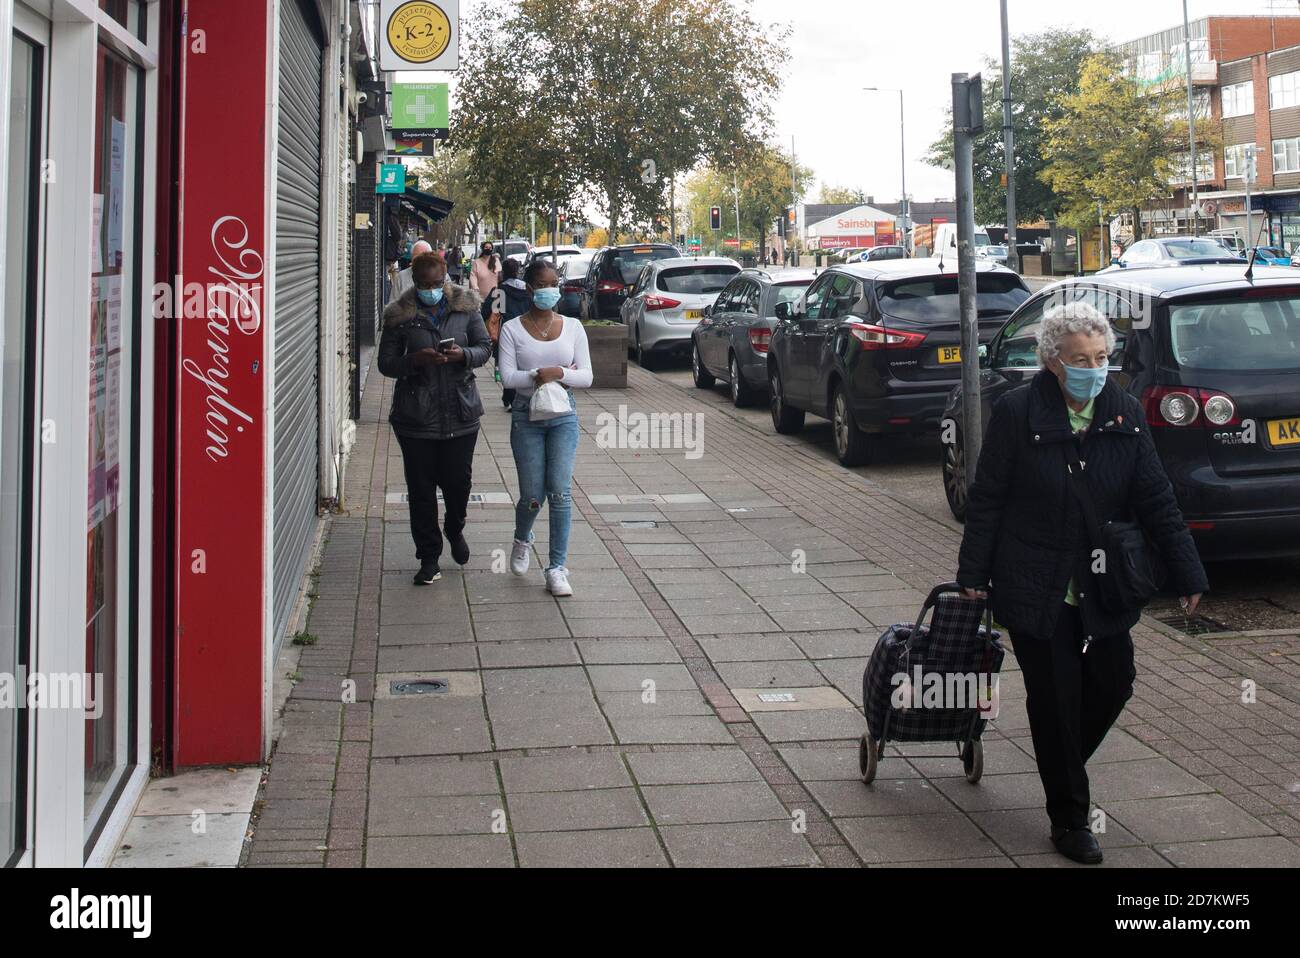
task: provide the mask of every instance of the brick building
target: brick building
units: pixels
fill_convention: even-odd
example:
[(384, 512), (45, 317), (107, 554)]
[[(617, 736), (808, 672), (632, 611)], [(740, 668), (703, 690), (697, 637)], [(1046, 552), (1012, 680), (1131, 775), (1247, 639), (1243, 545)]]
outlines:
[[(1199, 232), (1228, 228), (1246, 238), (1245, 148), (1255, 143), (1257, 176), (1251, 188), (1254, 242), (1259, 245), (1300, 246), (1300, 16), (1210, 16), (1189, 23), (1191, 73), (1196, 117), (1222, 129), (1223, 149), (1201, 153), (1196, 166), (1201, 213), (1195, 222)], [(1182, 25), (1117, 46), (1129, 70), (1144, 86), (1185, 85), (1187, 76), (1184, 30)], [(1190, 234), (1190, 171), (1185, 169), (1172, 184), (1169, 199), (1151, 204), (1143, 214), (1143, 231), (1149, 235)]]

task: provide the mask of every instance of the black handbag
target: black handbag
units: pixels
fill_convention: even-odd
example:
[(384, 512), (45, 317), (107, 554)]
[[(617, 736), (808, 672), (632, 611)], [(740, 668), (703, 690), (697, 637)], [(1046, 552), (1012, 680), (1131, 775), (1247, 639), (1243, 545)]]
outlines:
[(1071, 477), (1070, 485), (1083, 511), (1094, 553), (1101, 551), (1102, 564), (1100, 569), (1093, 568), (1093, 589), (1102, 608), (1114, 614), (1143, 607), (1163, 586), (1167, 577), (1167, 569), (1158, 551), (1139, 523), (1121, 520), (1099, 521), (1091, 495), (1087, 487), (1084, 462), (1080, 459), (1076, 448), (1073, 455), (1067, 450), (1067, 469)]

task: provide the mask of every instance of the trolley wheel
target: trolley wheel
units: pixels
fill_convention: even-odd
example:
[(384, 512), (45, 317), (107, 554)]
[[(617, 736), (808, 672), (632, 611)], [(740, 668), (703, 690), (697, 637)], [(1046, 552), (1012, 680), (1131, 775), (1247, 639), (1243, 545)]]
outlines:
[(978, 740), (972, 740), (965, 743), (961, 756), (966, 778), (969, 783), (974, 784), (979, 782), (982, 776), (983, 768), (983, 755), (982, 742)]
[(859, 764), (861, 781), (865, 784), (871, 784), (875, 778), (878, 764), (879, 750), (877, 743), (871, 737), (869, 733), (864, 733), (860, 741), (859, 752)]

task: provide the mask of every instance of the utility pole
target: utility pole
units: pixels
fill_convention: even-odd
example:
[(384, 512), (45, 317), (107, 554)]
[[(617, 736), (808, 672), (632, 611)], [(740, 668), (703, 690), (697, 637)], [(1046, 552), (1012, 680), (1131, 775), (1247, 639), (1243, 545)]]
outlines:
[(675, 192), (675, 173), (670, 178), (670, 243), (675, 245), (677, 240), (676, 219)]
[(907, 228), (909, 206), (906, 189), (906, 179), (905, 168), (906, 164), (904, 94), (902, 89), (873, 87), (865, 87), (864, 91), (881, 92), (897, 92), (899, 96), (900, 118), (900, 186), (901, 192), (899, 214), (899, 235), (897, 239), (900, 245), (904, 245), (901, 235)]
[(786, 229), (786, 236), (783, 249), (787, 266), (791, 262), (791, 251), (794, 247), (792, 230), (798, 223), (797, 204), (798, 200), (797, 189), (795, 139), (792, 134), (791, 139), (791, 208), (795, 216), (795, 224), (791, 224), (787, 216)]
[(975, 229), (973, 191), (973, 138), (983, 130), (982, 79), (980, 73), (971, 77), (964, 73), (954, 73), (951, 78), (953, 106), (954, 151), (957, 196), (958, 280), (961, 321), (961, 390), (964, 422), (962, 432), (967, 487), (972, 485), (982, 443), (982, 415), (981, 408), (976, 266), (973, 240)]
[(1101, 199), (1098, 202), (1098, 216), (1099, 234), (1098, 238), (1099, 248), (1098, 270), (1103, 269), (1109, 265), (1109, 258), (1107, 246), (1106, 227), (1103, 205)]
[(1017, 214), (1016, 210), (1014, 137), (1012, 123), (1010, 68), (1010, 50), (1008, 24), (1007, 0), (1001, 0), (1002, 80), (1003, 133), (1006, 175), (1007, 179), (1006, 210), (1008, 249), (1007, 265), (1018, 273), (1020, 268), (1017, 247)]
[(1187, 103), (1189, 130), (1189, 161), (1192, 190), (1191, 194), (1192, 200), (1188, 213), (1193, 237), (1198, 235), (1199, 207), (1197, 173), (1197, 164), (1192, 69), (1190, 42), (1190, 33), (1187, 9), (1187, 0), (1183, 0), (1183, 12), (1185, 43), (1185, 55), (1187, 78)]
[(1255, 178), (1256, 170), (1256, 154), (1254, 145), (1247, 145), (1244, 149), (1245, 168), (1244, 173), (1246, 227), (1246, 239), (1245, 248), (1248, 254), (1251, 247), (1255, 245), (1253, 233), (1252, 218), (1252, 202), (1251, 185)]

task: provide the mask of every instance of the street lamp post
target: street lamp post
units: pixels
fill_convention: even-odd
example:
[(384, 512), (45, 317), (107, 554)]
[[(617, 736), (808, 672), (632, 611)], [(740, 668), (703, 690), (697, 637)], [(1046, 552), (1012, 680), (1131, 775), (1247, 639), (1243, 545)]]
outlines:
[(906, 160), (904, 116), (904, 94), (902, 89), (873, 87), (863, 87), (864, 91), (881, 92), (897, 92), (899, 96), (900, 116), (900, 163), (901, 197), (899, 217), (900, 225), (900, 234), (898, 238), (901, 243), (901, 233), (906, 230), (908, 221), (908, 202), (906, 190), (906, 176), (905, 172)]

